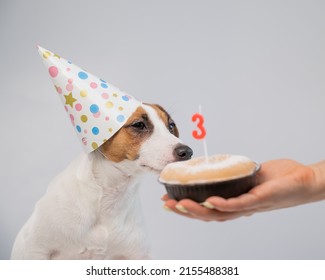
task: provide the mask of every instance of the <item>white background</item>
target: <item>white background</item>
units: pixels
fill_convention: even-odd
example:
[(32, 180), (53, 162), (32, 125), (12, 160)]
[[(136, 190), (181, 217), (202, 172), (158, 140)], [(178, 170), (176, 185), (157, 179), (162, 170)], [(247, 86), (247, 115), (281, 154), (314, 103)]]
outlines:
[[(312, 0), (234, 1), (183, 0), (169, 1), (33, 1), (1, 0), (0, 5), (0, 119), (1, 123), (0, 170), (0, 259), (8, 259), (15, 236), (30, 215), (37, 200), (45, 193), (48, 182), (82, 151), (81, 147), (36, 49), (38, 43), (146, 102), (159, 103), (172, 114), (180, 130), (182, 140), (192, 147), (196, 156), (203, 154), (203, 145), (190, 137), (193, 126), (191, 117), (201, 103), (206, 121), (209, 154), (223, 153), (242, 154), (261, 162), (276, 158), (290, 158), (308, 164), (325, 159), (325, 16), (325, 2)], [(252, 216), (222, 223), (191, 220), (163, 210), (160, 198), (165, 192), (163, 186), (157, 183), (157, 176), (148, 175), (141, 186), (143, 209), (152, 246), (152, 256), (156, 259), (325, 259), (325, 253), (325, 203), (321, 202)]]

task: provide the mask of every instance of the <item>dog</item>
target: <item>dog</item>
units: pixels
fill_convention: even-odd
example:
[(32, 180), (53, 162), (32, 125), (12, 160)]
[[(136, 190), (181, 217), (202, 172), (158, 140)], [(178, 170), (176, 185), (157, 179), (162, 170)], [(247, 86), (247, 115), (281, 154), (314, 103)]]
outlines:
[(170, 116), (161, 106), (154, 104), (141, 104), (117, 133), (96, 150), (88, 154), (84, 154), (76, 159), (60, 174), (52, 180), (45, 195), (36, 205), (32, 215), (17, 235), (10, 258), (14, 259), (150, 259), (149, 245), (145, 234), (138, 195), (138, 188), (142, 175), (148, 172), (159, 173), (168, 163), (190, 159), (193, 153), (190, 147), (183, 144), (179, 137), (177, 126)]

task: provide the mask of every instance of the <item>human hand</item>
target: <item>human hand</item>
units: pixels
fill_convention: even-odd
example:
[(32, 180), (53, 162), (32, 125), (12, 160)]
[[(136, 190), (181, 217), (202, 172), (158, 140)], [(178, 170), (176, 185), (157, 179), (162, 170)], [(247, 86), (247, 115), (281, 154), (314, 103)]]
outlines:
[(262, 164), (262, 167), (257, 176), (257, 185), (247, 193), (238, 197), (226, 199), (217, 196), (211, 197), (201, 204), (195, 202), (189, 199), (184, 199), (178, 202), (171, 199), (166, 195), (161, 199), (165, 201), (164, 207), (187, 217), (208, 221), (224, 221), (234, 219), (243, 216), (248, 216), (258, 212), (269, 211), (298, 205), (323, 199), (325, 198), (325, 162), (311, 166), (304, 165), (292, 160), (273, 160)]

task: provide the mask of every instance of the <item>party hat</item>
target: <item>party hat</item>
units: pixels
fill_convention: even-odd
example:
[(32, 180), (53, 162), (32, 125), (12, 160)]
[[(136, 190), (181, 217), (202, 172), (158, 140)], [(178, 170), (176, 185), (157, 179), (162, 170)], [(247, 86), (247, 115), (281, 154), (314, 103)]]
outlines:
[(75, 65), (56, 54), (43, 48), (38, 45), (38, 50), (53, 82), (56, 90), (67, 112), (85, 151), (90, 152), (96, 149), (116, 133), (124, 124), (141, 103), (133, 97), (123, 92), (114, 86)]

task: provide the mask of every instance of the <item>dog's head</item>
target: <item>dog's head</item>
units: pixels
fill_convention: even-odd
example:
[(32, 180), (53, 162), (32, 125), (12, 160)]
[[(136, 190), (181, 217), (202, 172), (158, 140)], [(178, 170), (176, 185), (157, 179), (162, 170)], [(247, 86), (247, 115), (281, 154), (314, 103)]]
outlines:
[(106, 158), (114, 162), (121, 162), (125, 160), (131, 161), (141, 169), (147, 171), (160, 172), (167, 164), (172, 162), (190, 159), (193, 153), (192, 149), (182, 143), (178, 137), (179, 133), (176, 125), (168, 113), (160, 105), (142, 104), (129, 118), (125, 124), (114, 136), (104, 143), (100, 149)]

